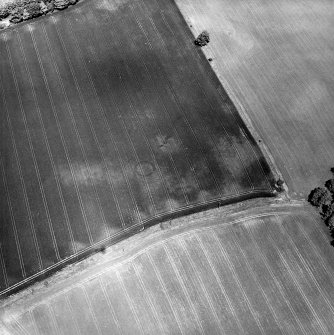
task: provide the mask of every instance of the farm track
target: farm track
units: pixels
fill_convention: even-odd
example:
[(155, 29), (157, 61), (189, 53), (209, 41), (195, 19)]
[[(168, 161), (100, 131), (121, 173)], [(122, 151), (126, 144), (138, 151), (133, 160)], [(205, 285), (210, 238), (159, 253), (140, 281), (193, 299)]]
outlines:
[(273, 195), (272, 174), (262, 154), (200, 50), (193, 45), (192, 36), (174, 3), (140, 0), (132, 2), (122, 1), (87, 1), (65, 11), (10, 28), (0, 34), (0, 120), (1, 124), (0, 173), (1, 228), (0, 235), (0, 295), (4, 296), (107, 244), (111, 244), (160, 221), (207, 208), (255, 197)]
[(218, 212), (195, 219), (189, 224), (176, 226), (170, 230), (160, 230), (152, 227), (152, 232), (144, 232), (142, 237), (131, 237), (123, 252), (124, 245), (105, 255), (88, 268), (55, 284), (21, 300), (20, 304), (12, 304), (2, 311), (0, 319), (11, 334), (57, 334), (62, 333), (75, 334), (144, 333), (157, 334), (332, 334), (334, 330), (333, 316), (334, 312), (334, 287), (332, 259), (333, 253), (326, 231), (318, 227), (319, 219), (303, 207), (275, 205), (259, 208), (255, 207), (227, 215)]
[(324, 1), (298, 1), (293, 3), (286, 1), (265, 3), (260, 1), (180, 0), (175, 0), (195, 36), (204, 29), (210, 31), (211, 41), (203, 50), (207, 57), (213, 58), (212, 66), (239, 110), (244, 110), (245, 115), (250, 119), (262, 142), (267, 146), (286, 182), (294, 198), (305, 198), (311, 189), (321, 184), (330, 177), (328, 171), (331, 166), (331, 158), (334, 154), (334, 138), (332, 134), (334, 119), (332, 108), (334, 101), (334, 96), (332, 92), (334, 60), (331, 44), (334, 29), (332, 23), (334, 16), (334, 8), (332, 3)]

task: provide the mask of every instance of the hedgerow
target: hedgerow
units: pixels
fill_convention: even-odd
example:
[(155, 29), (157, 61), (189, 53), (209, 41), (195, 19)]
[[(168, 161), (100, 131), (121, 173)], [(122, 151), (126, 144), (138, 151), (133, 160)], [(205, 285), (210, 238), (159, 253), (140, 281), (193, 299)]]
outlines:
[(18, 23), (24, 20), (28, 20), (54, 11), (55, 10), (62, 10), (68, 7), (68, 6), (76, 4), (79, 0), (13, 0), (15, 1), (6, 4), (0, 7), (0, 22), (4, 19), (8, 19), (12, 23)]

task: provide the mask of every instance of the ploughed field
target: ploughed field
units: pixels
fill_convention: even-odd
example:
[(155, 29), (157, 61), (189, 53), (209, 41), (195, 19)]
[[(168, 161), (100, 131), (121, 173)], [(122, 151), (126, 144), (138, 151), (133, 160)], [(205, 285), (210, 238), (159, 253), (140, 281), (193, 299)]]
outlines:
[(272, 175), (260, 151), (239, 117), (236, 109), (213, 73), (203, 54), (193, 44), (193, 37), (173, 1), (99, 1), (86, 1), (63, 12), (10, 28), (0, 34), (0, 199), (1, 203), (0, 250), (0, 287), (2, 294), (6, 294), (57, 267), (103, 245), (117, 241), (146, 226), (186, 212), (197, 211), (206, 207), (256, 196), (272, 195)]
[(234, 102), (240, 102), (251, 121), (271, 153), (288, 186), (292, 196), (305, 198), (311, 189), (321, 184), (328, 176), (328, 170), (332, 164), (331, 160), (334, 155), (334, 138), (333, 134), (334, 118), (333, 108), (334, 100), (333, 88), (334, 84), (333, 76), (334, 62), (332, 43), (334, 32), (334, 6), (332, 2), (319, 0), (293, 1), (285, 0), (281, 1), (177, 0), (181, 11), (191, 25), (195, 35), (203, 29), (210, 31), (211, 42), (204, 50), (207, 56), (214, 58), (212, 63), (224, 86)]
[(326, 232), (318, 227), (320, 220), (309, 212), (301, 212), (287, 207), (274, 210), (264, 209), (241, 214), (232, 219), (227, 217), (216, 220), (203, 220), (196, 226), (159, 232), (151, 242), (125, 254), (117, 261), (96, 266), (79, 279), (69, 278), (52, 289), (49, 293), (33, 296), (19, 304), (3, 311), (0, 317), (10, 334), (196, 334), (334, 334), (334, 308), (333, 251)]

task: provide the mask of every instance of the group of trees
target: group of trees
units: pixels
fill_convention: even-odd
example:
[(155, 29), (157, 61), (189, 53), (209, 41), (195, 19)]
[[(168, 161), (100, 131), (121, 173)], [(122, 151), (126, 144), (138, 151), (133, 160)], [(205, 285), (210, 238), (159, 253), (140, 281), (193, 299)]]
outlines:
[(56, 9), (61, 10), (68, 7), (70, 5), (74, 5), (79, 0), (17, 0), (13, 0), (15, 1), (6, 4), (0, 8), (0, 20), (4, 19), (9, 17), (10, 22), (14, 23), (18, 23), (24, 20), (28, 20), (39, 16), (44, 15), (55, 10)]
[(202, 33), (200, 33), (198, 37), (194, 40), (194, 44), (199, 46), (202, 47), (206, 45), (210, 42), (210, 37), (208, 32), (204, 30)]
[[(321, 217), (329, 229), (334, 238), (334, 178), (333, 178), (326, 181), (324, 185), (326, 187), (318, 187), (312, 190), (309, 195), (308, 200), (312, 205), (318, 208), (320, 213)], [(332, 168), (331, 171), (334, 175), (334, 168)]]

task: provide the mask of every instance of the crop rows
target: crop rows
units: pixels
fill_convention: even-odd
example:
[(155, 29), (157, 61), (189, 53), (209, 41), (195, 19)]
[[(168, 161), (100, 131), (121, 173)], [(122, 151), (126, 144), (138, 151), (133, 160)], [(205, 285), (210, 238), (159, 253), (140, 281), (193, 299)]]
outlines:
[[(297, 214), (279, 212), (241, 219), (227, 226), (223, 224), (201, 228), (155, 243), (124, 261), (97, 272), (92, 276), (60, 291), (32, 309), (10, 320), (9, 327), (18, 334), (34, 334), (37, 328), (39, 333), (55, 334), (65, 331), (82, 334), (135, 333), (187, 334), (269, 334), (332, 334), (334, 327), (333, 280), (331, 274), (333, 270), (331, 263), (332, 251), (325, 233), (314, 229), (315, 219), (307, 213)], [(84, 317), (85, 323), (80, 322)]]
[(172, 2), (160, 3), (143, 0), (129, 3), (102, 1), (82, 3), (66, 11), (9, 29), (0, 34), (0, 104), (1, 142), (0, 147), (1, 255), (0, 287), (4, 294), (92, 250), (123, 238), (147, 225), (187, 212), (197, 211), (209, 206), (261, 195), (270, 195), (272, 191), (272, 175), (259, 149), (242, 122), (234, 106), (220, 85), (200, 51), (193, 45), (191, 36), (176, 6)]

